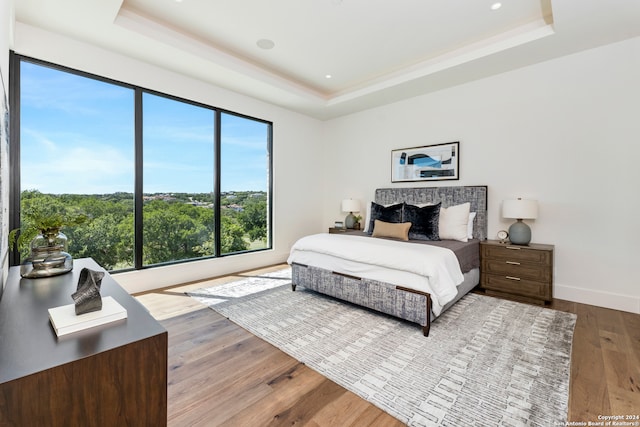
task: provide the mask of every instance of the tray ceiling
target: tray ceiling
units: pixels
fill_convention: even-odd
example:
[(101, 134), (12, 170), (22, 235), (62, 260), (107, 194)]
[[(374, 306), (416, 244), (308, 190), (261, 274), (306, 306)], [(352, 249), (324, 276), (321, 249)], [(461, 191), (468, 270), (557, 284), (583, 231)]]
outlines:
[(270, 0), (103, 0), (94, 3), (82, 0), (20, 0), (15, 2), (15, 21), (75, 38), (321, 119), (326, 119), (451, 86), (622, 39), (640, 35), (640, 2), (629, 0), (563, 0), (503, 0), (501, 7), (494, 10), (495, 1), (473, 0)]

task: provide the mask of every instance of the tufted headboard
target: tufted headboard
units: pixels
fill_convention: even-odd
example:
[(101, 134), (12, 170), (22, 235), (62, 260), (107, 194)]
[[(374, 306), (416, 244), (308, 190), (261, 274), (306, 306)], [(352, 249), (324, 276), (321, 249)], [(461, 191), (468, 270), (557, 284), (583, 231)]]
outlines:
[(441, 202), (443, 207), (447, 207), (467, 202), (471, 202), (470, 211), (476, 213), (473, 237), (485, 241), (487, 238), (487, 186), (453, 186), (451, 187), (422, 187), (400, 188), (387, 188), (375, 190), (375, 203), (387, 205), (404, 202), (411, 204), (436, 203)]

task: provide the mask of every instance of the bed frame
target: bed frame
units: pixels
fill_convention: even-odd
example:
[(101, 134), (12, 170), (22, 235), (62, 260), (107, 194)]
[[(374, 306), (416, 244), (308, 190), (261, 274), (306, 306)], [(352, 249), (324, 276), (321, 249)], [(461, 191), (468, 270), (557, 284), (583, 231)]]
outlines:
[[(406, 320), (421, 325), (424, 336), (428, 336), (431, 322), (434, 318), (430, 294), (401, 286), (358, 277), (322, 269), (314, 266), (292, 263), (292, 290), (295, 291), (297, 285), (324, 294)], [(405, 202), (413, 204), (442, 202), (442, 207), (447, 207), (470, 201), (472, 212), (476, 212), (474, 231), (474, 238), (485, 241), (487, 237), (487, 186), (459, 186), (453, 187), (391, 188), (375, 190), (375, 202), (381, 204), (389, 204)], [(465, 294), (459, 294), (456, 299), (460, 298)]]

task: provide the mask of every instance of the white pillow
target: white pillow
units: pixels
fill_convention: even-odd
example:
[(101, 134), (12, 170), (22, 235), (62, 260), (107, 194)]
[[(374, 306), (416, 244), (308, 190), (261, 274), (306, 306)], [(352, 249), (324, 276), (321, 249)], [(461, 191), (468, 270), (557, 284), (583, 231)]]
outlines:
[(468, 219), (467, 234), (468, 239), (473, 239), (474, 221), (474, 220), (476, 216), (476, 212), (471, 212)]
[(469, 202), (445, 208), (441, 208), (439, 220), (439, 236), (441, 240), (456, 240), (464, 242), (468, 242), (468, 228), (470, 209), (470, 204)]
[(370, 201), (367, 205), (365, 219), (363, 231), (366, 233), (370, 232), (369, 231), (369, 226), (371, 215), (371, 203)]

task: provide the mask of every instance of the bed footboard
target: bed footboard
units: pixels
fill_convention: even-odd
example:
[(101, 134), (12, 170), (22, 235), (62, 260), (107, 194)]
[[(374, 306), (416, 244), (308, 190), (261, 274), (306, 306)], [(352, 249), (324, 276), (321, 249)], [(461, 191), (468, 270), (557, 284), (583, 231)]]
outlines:
[(412, 322), (419, 324), (422, 328), (424, 336), (428, 336), (430, 327), (431, 314), (431, 299), (430, 294), (386, 283), (330, 271), (297, 263), (292, 263), (292, 290), (295, 291), (297, 285), (358, 305), (362, 306)]

